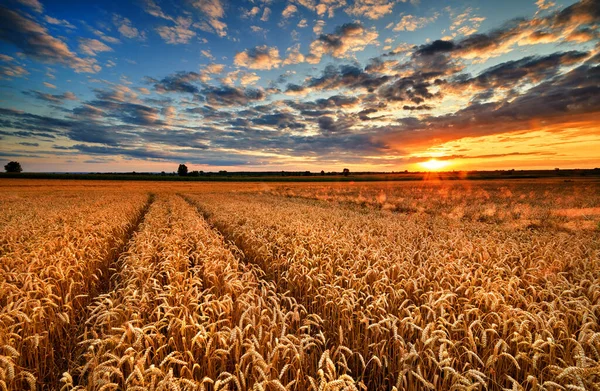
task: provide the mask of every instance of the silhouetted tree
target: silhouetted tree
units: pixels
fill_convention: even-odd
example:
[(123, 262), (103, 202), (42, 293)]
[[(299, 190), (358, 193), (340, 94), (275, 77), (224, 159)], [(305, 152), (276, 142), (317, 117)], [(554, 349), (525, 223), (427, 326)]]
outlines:
[(22, 172), (22, 168), (19, 162), (13, 161), (12, 161), (7, 164), (4, 167), (7, 173), (18, 173)]
[(343, 174), (344, 176), (348, 176), (350, 172), (348, 168), (344, 168), (343, 170)]
[(321, 172), (321, 175), (325, 175), (325, 173), (323, 169)]
[(179, 176), (187, 176), (188, 172), (188, 169), (186, 165), (182, 164), (180, 164), (177, 172)]

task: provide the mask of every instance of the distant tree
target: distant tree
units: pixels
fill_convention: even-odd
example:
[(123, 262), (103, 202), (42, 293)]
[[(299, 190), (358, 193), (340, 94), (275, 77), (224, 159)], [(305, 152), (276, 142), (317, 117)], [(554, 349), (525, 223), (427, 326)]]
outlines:
[(198, 177), (200, 176), (200, 172), (198, 171), (192, 171), (188, 173), (188, 176), (193, 177)]
[(324, 174), (325, 176), (325, 173), (323, 169), (321, 172), (322, 177)]
[(187, 176), (188, 172), (188, 169), (186, 165), (182, 164), (180, 164), (178, 168), (177, 174), (180, 176)]
[(19, 162), (13, 161), (12, 161), (7, 164), (4, 167), (7, 173), (18, 173), (22, 172), (22, 168)]
[(350, 172), (348, 168), (344, 168), (343, 170), (343, 174), (344, 176), (348, 176)]

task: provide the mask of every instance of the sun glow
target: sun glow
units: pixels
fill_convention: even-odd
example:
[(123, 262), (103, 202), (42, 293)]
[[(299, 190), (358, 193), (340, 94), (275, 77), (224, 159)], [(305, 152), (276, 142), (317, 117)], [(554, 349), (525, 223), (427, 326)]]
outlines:
[(450, 163), (447, 161), (439, 160), (435, 159), (431, 159), (427, 161), (419, 164), (428, 170), (432, 171), (436, 171), (441, 169), (447, 166)]

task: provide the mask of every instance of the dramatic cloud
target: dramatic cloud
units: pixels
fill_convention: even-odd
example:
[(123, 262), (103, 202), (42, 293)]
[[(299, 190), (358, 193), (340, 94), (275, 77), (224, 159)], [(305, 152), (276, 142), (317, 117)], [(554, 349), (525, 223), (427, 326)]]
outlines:
[(72, 68), (77, 72), (94, 73), (99, 72), (101, 68), (94, 59), (83, 59), (74, 54), (63, 41), (50, 35), (46, 29), (34, 21), (11, 10), (0, 7), (0, 40), (10, 43), (22, 50), (25, 55), (42, 62), (49, 63), (56, 63), (68, 66)]
[[(75, 156), (78, 162), (113, 164), (116, 170), (150, 167), (182, 161), (233, 166), (246, 171), (266, 167), (310, 169), (338, 165), (369, 169), (412, 169), (435, 153), (458, 169), (490, 168), (490, 162), (551, 164), (550, 155), (574, 166), (583, 155), (582, 166), (600, 164), (594, 153), (600, 113), (600, 8), (597, 1), (583, 0), (564, 7), (546, 0), (533, 1), (526, 14), (508, 4), (430, 3), (396, 0), (290, 0), (283, 2), (260, 0), (244, 3), (219, 0), (192, 0), (174, 4), (160, 0), (144, 0), (115, 14), (106, 5), (83, 3), (67, 13), (46, 3), (50, 16), (38, 1), (13, 0), (0, 8), (0, 78), (4, 86), (0, 107), (1, 156), (40, 164), (50, 157), (60, 165)], [(502, 141), (502, 151), (486, 152), (484, 147), (498, 138), (522, 141)], [(552, 149), (534, 147), (552, 141)]]
[(268, 70), (280, 67), (281, 61), (279, 54), (279, 50), (275, 47), (269, 47), (266, 45), (262, 46), (259, 46), (237, 53), (234, 58), (234, 63), (235, 65), (252, 69), (263, 70)]

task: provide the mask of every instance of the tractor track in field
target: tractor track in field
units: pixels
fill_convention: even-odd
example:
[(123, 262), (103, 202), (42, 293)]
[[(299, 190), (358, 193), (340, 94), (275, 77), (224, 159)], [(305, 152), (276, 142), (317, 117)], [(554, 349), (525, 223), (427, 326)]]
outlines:
[[(83, 333), (85, 326), (85, 321), (89, 316), (89, 312), (88, 307), (99, 297), (113, 290), (117, 284), (117, 279), (119, 272), (119, 259), (128, 251), (131, 242), (134, 238), (136, 233), (140, 231), (143, 223), (147, 214), (155, 200), (155, 194), (149, 193), (147, 201), (140, 210), (137, 216), (130, 225), (128, 230), (125, 232), (123, 240), (110, 251), (104, 263), (99, 269), (100, 278), (95, 288), (90, 294), (82, 305), (82, 310), (79, 315), (71, 322), (66, 333), (67, 337), (73, 339), (79, 338)], [(55, 370), (51, 372), (51, 378), (42, 379), (42, 390), (56, 390), (60, 389), (59, 376), (75, 367), (78, 360), (82, 357), (84, 352), (79, 347), (71, 350), (66, 347), (71, 346), (78, 346), (78, 344), (68, 344), (58, 338), (54, 348), (55, 353), (54, 366)]]
[[(249, 245), (243, 238), (237, 238), (229, 232), (226, 226), (216, 223), (209, 212), (204, 209), (199, 201), (195, 200), (184, 194), (178, 193), (190, 206), (197, 210), (199, 214), (213, 230), (219, 234), (228, 242), (232, 243), (239, 251), (232, 252), (237, 259), (245, 264), (252, 265), (260, 269), (263, 275), (261, 278), (266, 281), (273, 282), (278, 293), (284, 296), (293, 298), (296, 302), (304, 307), (308, 313), (313, 313), (323, 319), (322, 330), (328, 342), (327, 347), (332, 351), (336, 349), (337, 343), (339, 337), (334, 330), (337, 330), (331, 325), (327, 325), (327, 314), (319, 311), (311, 312), (310, 307), (312, 296), (308, 295), (303, 297), (293, 294), (287, 289), (287, 285), (281, 279), (281, 273), (274, 273), (266, 269), (250, 255), (247, 255)], [(369, 375), (364, 373), (358, 366), (358, 360), (354, 364), (354, 368), (350, 365), (351, 369), (355, 371), (354, 375), (358, 376), (368, 384), (370, 380)]]

